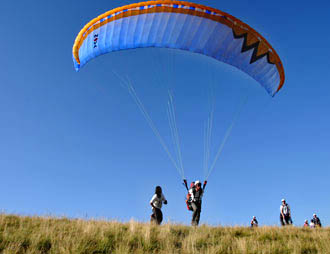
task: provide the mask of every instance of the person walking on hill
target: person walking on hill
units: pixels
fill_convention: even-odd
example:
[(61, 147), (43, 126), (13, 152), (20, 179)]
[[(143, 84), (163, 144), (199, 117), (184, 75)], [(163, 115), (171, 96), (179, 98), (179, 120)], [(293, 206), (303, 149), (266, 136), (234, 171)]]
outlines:
[(322, 227), (321, 221), (320, 220), (315, 213), (314, 215), (313, 213), (313, 219), (312, 217), (311, 222), (313, 222), (316, 228), (317, 227)]
[(193, 210), (191, 225), (196, 226), (198, 226), (200, 219), (201, 208), (203, 192), (202, 186), (200, 181), (196, 180), (198, 181), (195, 181), (195, 188), (192, 188), (191, 197), (192, 203), (191, 201), (191, 206)]
[(160, 186), (156, 186), (155, 191), (155, 193), (150, 201), (150, 204), (152, 208), (153, 214), (151, 215), (151, 219), (150, 221), (157, 224), (158, 225), (160, 225), (163, 219), (163, 215), (161, 210), (163, 202), (166, 206), (167, 205), (167, 201), (163, 193), (162, 194), (162, 189)]
[(285, 199), (281, 199), (282, 203), (280, 207), (280, 221), (282, 226), (289, 225), (293, 224), (292, 223), (291, 213), (290, 206), (287, 204)]
[(255, 216), (254, 215), (251, 221), (250, 227), (258, 227), (258, 222)]

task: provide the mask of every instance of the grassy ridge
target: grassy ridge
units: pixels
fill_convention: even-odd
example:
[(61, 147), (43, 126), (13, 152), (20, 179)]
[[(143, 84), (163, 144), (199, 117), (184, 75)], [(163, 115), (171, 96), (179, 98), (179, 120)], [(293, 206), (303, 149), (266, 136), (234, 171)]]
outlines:
[(15, 253), (20, 254), (26, 253), (43, 254), (51, 253), (92, 254), (121, 253), (198, 253), (221, 254), (242, 253), (246, 254), (275, 253), (281, 254), (290, 253), (308, 254), (319, 253), (325, 254), (330, 253), (330, 228), (318, 229), (306, 229), (291, 227), (284, 228), (272, 227), (263, 227), (256, 229), (240, 227), (218, 227), (202, 226), (195, 228), (187, 226), (166, 224), (159, 227), (153, 225), (134, 222), (123, 223), (104, 221), (57, 218), (33, 217), (24, 217), (1, 214), (0, 219), (0, 253), (7, 254)]

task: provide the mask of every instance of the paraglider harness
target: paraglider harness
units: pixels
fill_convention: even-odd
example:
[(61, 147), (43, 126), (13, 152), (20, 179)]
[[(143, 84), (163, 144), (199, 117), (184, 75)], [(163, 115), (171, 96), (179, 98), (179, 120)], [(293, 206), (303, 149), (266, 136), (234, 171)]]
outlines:
[[(196, 188), (195, 186), (195, 182), (191, 182), (190, 187), (191, 188), (188, 188), (187, 181), (185, 178), (183, 181), (184, 182), (184, 186), (185, 186), (188, 192), (188, 194), (187, 194), (185, 202), (186, 202), (187, 208), (189, 211), (193, 211), (192, 204), (192, 200), (193, 202), (191, 195), (195, 189)], [(206, 188), (207, 181), (204, 181), (202, 189), (204, 192), (205, 186)]]

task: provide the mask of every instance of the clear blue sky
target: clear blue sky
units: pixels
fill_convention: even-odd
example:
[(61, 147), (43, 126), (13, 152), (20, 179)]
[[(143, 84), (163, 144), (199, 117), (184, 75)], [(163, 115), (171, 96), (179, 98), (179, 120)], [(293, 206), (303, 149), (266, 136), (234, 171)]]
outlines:
[[(88, 64), (77, 74), (73, 67), (71, 50), (76, 35), (88, 21), (108, 10), (132, 2), (115, 0), (81, 1), (22, 1), (3, 1), (0, 8), (1, 48), (0, 75), (0, 208), (7, 213), (106, 218), (124, 221), (134, 218), (140, 221), (147, 221), (151, 212), (149, 202), (156, 185), (161, 185), (170, 204), (163, 209), (165, 221), (189, 223), (191, 214), (186, 210), (184, 202), (185, 191), (178, 175), (127, 91), (121, 88), (112, 70), (130, 77), (137, 91), (166, 142), (170, 145), (169, 129), (166, 117), (166, 86), (171, 87), (174, 93), (180, 134), (182, 138), (184, 164), (188, 180), (202, 179), (203, 129), (207, 112), (207, 87), (214, 81), (217, 100), (212, 148), (214, 154), (242, 97), (249, 94), (249, 100), (236, 124), (213, 173), (210, 178), (203, 206), (201, 222), (226, 225), (247, 225), (254, 214), (262, 224), (278, 225), (280, 200), (285, 197), (291, 206), (295, 224), (300, 225), (315, 212), (326, 226), (330, 224), (330, 132), (330, 76), (329, 67), (330, 51), (329, 14), (330, 4), (326, 2), (322, 4), (308, 1), (226, 1), (204, 0), (199, 2), (232, 14), (256, 29), (273, 45), (282, 59), (286, 73), (285, 86), (275, 98), (271, 99), (256, 81), (232, 67), (198, 55), (163, 50), (147, 49), (118, 52), (100, 57)], [(169, 54), (174, 56), (174, 70), (161, 68), (170, 61)]]

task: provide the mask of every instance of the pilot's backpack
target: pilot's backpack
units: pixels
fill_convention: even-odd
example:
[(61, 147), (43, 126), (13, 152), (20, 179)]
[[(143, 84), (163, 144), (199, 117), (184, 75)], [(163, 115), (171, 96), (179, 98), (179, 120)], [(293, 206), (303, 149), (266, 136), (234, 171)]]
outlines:
[(192, 201), (192, 199), (191, 195), (195, 188), (194, 182), (192, 182), (190, 186), (190, 188), (186, 197), (186, 202), (185, 200), (187, 207), (187, 208), (189, 211), (193, 211), (193, 209), (191, 205)]

